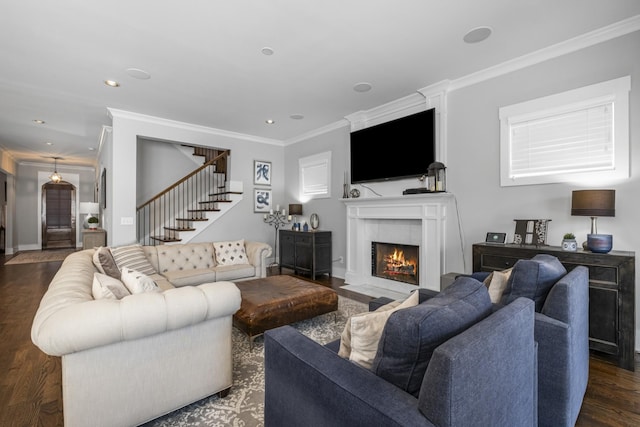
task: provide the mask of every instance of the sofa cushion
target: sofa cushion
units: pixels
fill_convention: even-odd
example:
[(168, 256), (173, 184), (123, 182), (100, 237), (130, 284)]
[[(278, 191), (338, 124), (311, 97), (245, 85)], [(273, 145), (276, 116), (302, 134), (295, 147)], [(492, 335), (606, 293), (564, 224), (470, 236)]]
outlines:
[(496, 304), (500, 303), (503, 294), (507, 286), (508, 280), (512, 272), (512, 268), (502, 271), (495, 271), (491, 273), (483, 283), (487, 286), (490, 298), (492, 303)]
[(378, 348), (378, 344), (387, 320), (395, 311), (418, 305), (419, 301), (419, 293), (415, 291), (402, 302), (393, 302), (385, 305), (372, 312), (364, 313), (352, 316), (348, 321), (341, 336), (341, 342), (339, 355), (347, 358), (365, 368), (371, 369)]
[(155, 283), (151, 277), (132, 269), (126, 267), (122, 269), (122, 281), (125, 285), (131, 294), (135, 294), (149, 292), (161, 292), (159, 286)]
[(531, 299), (535, 302), (535, 311), (540, 311), (551, 288), (560, 278), (567, 274), (566, 269), (556, 257), (546, 254), (539, 254), (529, 260), (521, 259), (516, 262), (513, 268), (507, 284), (507, 287), (502, 296), (501, 303), (505, 305), (510, 303), (519, 297), (525, 297)]
[(216, 272), (216, 281), (224, 281), (226, 280), (231, 281), (248, 278), (259, 277), (259, 273), (256, 269), (256, 267), (250, 264), (239, 264), (235, 265), (221, 266), (219, 265), (212, 269)]
[(184, 270), (187, 271), (201, 269), (208, 269), (213, 268), (215, 264), (213, 244), (209, 242), (204, 242), (200, 243), (193, 243), (169, 245), (162, 245), (157, 247), (157, 260), (159, 267), (159, 272), (164, 275), (168, 272)]
[(219, 265), (227, 266), (228, 265), (249, 264), (245, 248), (244, 240), (231, 241), (215, 242), (214, 245), (216, 261)]
[(119, 280), (102, 273), (94, 273), (92, 288), (92, 292), (94, 299), (110, 299), (119, 300), (126, 296), (131, 294), (123, 283)]
[(214, 282), (217, 280), (216, 272), (211, 269), (189, 269), (187, 270), (183, 270), (167, 271), (163, 273), (163, 276), (176, 287), (189, 286), (195, 286), (203, 283)]
[(145, 256), (143, 248), (140, 244), (134, 244), (134, 245), (115, 247), (110, 249), (116, 264), (118, 267), (121, 273), (125, 267), (135, 270), (146, 275), (151, 275), (156, 273), (156, 271)]
[(413, 395), (418, 396), (424, 375), (434, 350), (441, 344), (491, 314), (492, 306), (486, 285), (470, 277), (460, 277), (436, 296), (416, 306), (392, 313), (384, 328), (373, 364), (372, 371), (382, 378)]
[(95, 250), (93, 256), (93, 263), (100, 273), (105, 274), (116, 279), (120, 280), (121, 273), (111, 253), (110, 248), (106, 247), (100, 247)]

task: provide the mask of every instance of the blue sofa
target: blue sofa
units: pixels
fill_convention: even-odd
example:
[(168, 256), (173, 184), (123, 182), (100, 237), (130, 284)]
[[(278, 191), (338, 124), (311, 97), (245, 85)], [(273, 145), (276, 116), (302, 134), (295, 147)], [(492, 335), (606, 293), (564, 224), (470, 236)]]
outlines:
[[(500, 310), (490, 311), (480, 320), (436, 347), (421, 379), (419, 391), (416, 396), (367, 369), (338, 355), (336, 342), (323, 346), (306, 337), (289, 325), (265, 332), (265, 426), (467, 426), (471, 425), (496, 426), (533, 426), (537, 424), (537, 346), (534, 340), (534, 302), (520, 297)], [(423, 323), (427, 331), (429, 318), (455, 317), (455, 312), (468, 303), (458, 304), (450, 296), (448, 301), (441, 294), (416, 306), (396, 311), (389, 318), (385, 327), (385, 333), (391, 323), (407, 322), (407, 328), (416, 332), (415, 323)], [(379, 347), (400, 344), (383, 334)], [(486, 292), (485, 286), (473, 279), (466, 279), (480, 286), (476, 293)], [(377, 354), (374, 366), (383, 365)]]

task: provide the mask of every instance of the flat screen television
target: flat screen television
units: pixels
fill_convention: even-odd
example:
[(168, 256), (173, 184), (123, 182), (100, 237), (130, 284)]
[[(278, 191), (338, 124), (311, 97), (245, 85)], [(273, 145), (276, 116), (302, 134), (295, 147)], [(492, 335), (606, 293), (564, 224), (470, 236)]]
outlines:
[(435, 123), (435, 108), (424, 111), (356, 131), (350, 133), (350, 168), (352, 184), (403, 179), (422, 176), (427, 174), (428, 166), (435, 161), (436, 144)]

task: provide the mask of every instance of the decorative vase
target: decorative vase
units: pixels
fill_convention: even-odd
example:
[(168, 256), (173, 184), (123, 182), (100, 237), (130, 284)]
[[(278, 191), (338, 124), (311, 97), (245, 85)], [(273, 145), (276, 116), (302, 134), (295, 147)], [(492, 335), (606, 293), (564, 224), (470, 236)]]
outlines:
[(577, 251), (578, 247), (577, 242), (575, 239), (563, 239), (562, 244), (562, 250), (567, 251)]
[(590, 251), (596, 253), (607, 253), (611, 251), (612, 247), (612, 235), (602, 234), (587, 234), (587, 246)]

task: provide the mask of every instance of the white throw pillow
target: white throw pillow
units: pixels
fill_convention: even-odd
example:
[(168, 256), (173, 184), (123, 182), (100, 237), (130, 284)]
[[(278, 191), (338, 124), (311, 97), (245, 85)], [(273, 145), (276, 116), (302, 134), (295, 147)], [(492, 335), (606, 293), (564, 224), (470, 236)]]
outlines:
[(501, 271), (493, 271), (491, 279), (488, 288), (490, 299), (492, 303), (499, 303), (506, 288), (512, 269)]
[(124, 284), (119, 280), (104, 274), (98, 273), (94, 273), (92, 288), (92, 292), (94, 299), (114, 299), (118, 300), (130, 294), (130, 293)]
[(112, 255), (119, 270), (122, 272), (125, 267), (147, 275), (152, 275), (157, 273), (145, 255), (142, 246), (138, 244), (133, 245), (109, 248)]
[(122, 281), (130, 292), (134, 294), (149, 292), (161, 292), (161, 290), (152, 278), (135, 270), (125, 267), (122, 271)]
[(247, 254), (246, 255), (244, 240), (233, 241), (217, 242), (213, 244), (214, 246), (216, 261), (218, 265), (226, 265), (249, 264)]
[[(341, 339), (341, 347), (339, 353), (342, 357), (349, 357), (350, 360), (370, 370), (378, 348), (378, 344), (387, 320), (394, 311), (415, 306), (419, 304), (419, 294), (416, 289), (410, 296), (400, 303), (391, 303), (379, 308), (376, 311), (352, 316), (347, 323)], [(342, 339), (346, 339), (345, 349), (342, 348)], [(344, 355), (348, 352), (348, 356)]]

